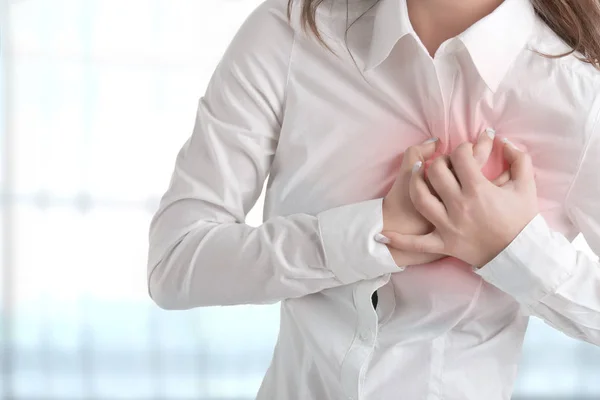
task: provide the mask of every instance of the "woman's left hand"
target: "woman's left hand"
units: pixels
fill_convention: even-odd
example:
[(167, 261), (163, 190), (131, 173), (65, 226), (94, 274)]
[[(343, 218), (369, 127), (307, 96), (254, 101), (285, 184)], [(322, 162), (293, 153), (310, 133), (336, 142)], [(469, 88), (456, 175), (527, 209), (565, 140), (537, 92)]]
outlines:
[(487, 179), (473, 155), (473, 145), (467, 142), (460, 145), (448, 156), (438, 157), (429, 168), (427, 173), (429, 182), (439, 198), (431, 192), (425, 179), (422, 165), (418, 163), (414, 166), (410, 184), (410, 197), (417, 210), (435, 226), (435, 231), (424, 235), (403, 235), (397, 232), (387, 231), (380, 232), (391, 240), (388, 246), (404, 251), (444, 254), (458, 258), (474, 266), (481, 267), (490, 261), (514, 240), (519, 233), (538, 213), (537, 196), (533, 168), (530, 156), (505, 139), (504, 156), (510, 166), (510, 179), (499, 186)]

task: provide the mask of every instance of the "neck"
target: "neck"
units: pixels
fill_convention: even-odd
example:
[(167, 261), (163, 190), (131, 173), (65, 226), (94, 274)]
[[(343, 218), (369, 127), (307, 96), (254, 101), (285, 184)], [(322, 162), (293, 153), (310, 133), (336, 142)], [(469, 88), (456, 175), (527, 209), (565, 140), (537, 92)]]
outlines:
[(504, 0), (406, 0), (407, 2), (409, 16), (412, 26), (432, 57), (442, 43), (446, 40), (458, 35), (475, 23), (495, 10)]

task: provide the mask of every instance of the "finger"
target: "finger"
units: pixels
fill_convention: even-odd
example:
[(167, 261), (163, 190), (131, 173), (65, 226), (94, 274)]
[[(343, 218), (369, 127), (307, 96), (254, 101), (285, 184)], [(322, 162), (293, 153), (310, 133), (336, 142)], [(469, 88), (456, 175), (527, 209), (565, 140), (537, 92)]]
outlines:
[(435, 154), (439, 140), (438, 138), (431, 138), (420, 144), (411, 146), (406, 149), (403, 160), (402, 164), (405, 168), (405, 170), (410, 170), (415, 163), (419, 161), (423, 162), (430, 158)]
[(424, 169), (420, 160), (413, 166), (412, 175), (409, 184), (409, 195), (417, 211), (426, 219), (430, 221), (433, 225), (437, 226), (447, 221), (447, 213), (444, 204), (436, 197), (432, 194), (427, 185), (424, 178)]
[(428, 179), (436, 193), (437, 193), (444, 204), (449, 204), (450, 201), (461, 193), (461, 189), (458, 181), (451, 169), (450, 160), (446, 154), (435, 159), (428, 170)]
[(406, 260), (408, 261), (403, 264), (410, 266), (424, 264), (433, 262), (448, 256), (442, 254), (428, 253), (418, 253), (401, 251), (390, 247), (389, 249), (394, 258)]
[(425, 235), (406, 235), (393, 231), (384, 231), (380, 233), (389, 239), (388, 246), (399, 251), (417, 253), (427, 253), (440, 254), (444, 255), (444, 244), (437, 232), (435, 231)]
[(427, 177), (426, 175), (425, 180), (425, 181), (429, 190), (437, 199), (441, 201), (441, 199), (438, 194), (435, 190), (431, 184), (431, 183)]
[(488, 182), (481, 170), (480, 166), (475, 159), (473, 153), (473, 145), (468, 142), (464, 142), (455, 149), (450, 156), (450, 160), (454, 168), (457, 177), (462, 188), (468, 190), (484, 182)]
[(508, 182), (510, 181), (510, 172), (509, 170), (505, 170), (504, 172), (492, 181), (493, 184), (500, 187), (504, 185)]
[(528, 154), (522, 151), (506, 138), (502, 140), (505, 145), (504, 152), (504, 156), (510, 167), (511, 180), (515, 182), (515, 184), (523, 184), (532, 183), (534, 180), (534, 171), (531, 158)]
[(481, 168), (487, 164), (493, 148), (495, 135), (495, 131), (491, 128), (487, 128), (479, 135), (477, 143), (473, 146), (473, 153), (474, 157)]

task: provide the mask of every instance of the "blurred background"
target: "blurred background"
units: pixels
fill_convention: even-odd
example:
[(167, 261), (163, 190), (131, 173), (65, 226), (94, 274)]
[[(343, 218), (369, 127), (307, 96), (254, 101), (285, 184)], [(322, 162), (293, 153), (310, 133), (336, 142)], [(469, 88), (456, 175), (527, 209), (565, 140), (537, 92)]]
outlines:
[[(1, 360), (0, 400), (164, 400), (253, 399), (270, 360), (278, 330), (279, 306), (216, 307), (183, 312), (159, 310), (148, 298), (146, 284), (147, 231), (150, 219), (169, 180), (177, 152), (192, 130), (197, 102), (226, 47), (247, 15), (259, 4), (260, 0), (0, 0), (0, 227)], [(600, 399), (600, 349), (558, 333), (537, 320), (531, 320), (515, 395), (519, 399)], [(262, 195), (246, 221), (254, 227), (262, 222)], [(581, 237), (575, 242), (582, 250), (590, 251)]]

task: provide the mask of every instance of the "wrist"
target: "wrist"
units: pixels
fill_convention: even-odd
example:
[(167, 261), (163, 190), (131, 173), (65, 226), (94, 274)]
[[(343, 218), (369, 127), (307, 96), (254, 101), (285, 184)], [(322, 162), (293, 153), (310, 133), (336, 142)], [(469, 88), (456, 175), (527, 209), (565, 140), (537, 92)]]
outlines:
[(490, 262), (506, 249), (519, 235), (530, 223), (534, 219), (535, 215), (530, 218), (524, 223), (520, 224), (519, 228), (513, 230), (507, 234), (501, 234), (493, 235), (499, 239), (494, 241), (488, 246), (480, 246), (483, 248), (487, 248), (488, 250), (478, 258), (477, 262), (471, 264), (477, 269), (479, 269)]
[(390, 204), (389, 199), (388, 201), (385, 197), (382, 202), (382, 213), (383, 227), (382, 231), (390, 230), (391, 231), (397, 231), (398, 227), (395, 221), (398, 219), (393, 217), (398, 214), (398, 211), (393, 208)]

